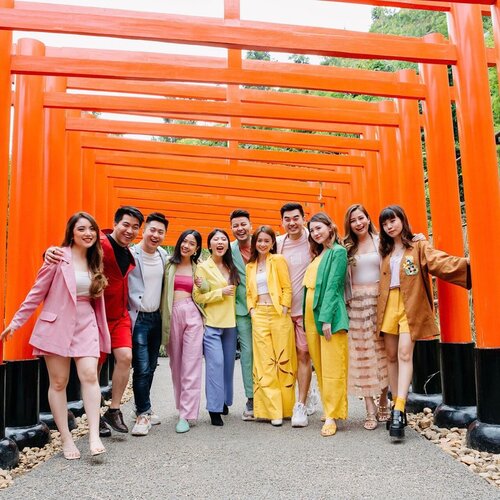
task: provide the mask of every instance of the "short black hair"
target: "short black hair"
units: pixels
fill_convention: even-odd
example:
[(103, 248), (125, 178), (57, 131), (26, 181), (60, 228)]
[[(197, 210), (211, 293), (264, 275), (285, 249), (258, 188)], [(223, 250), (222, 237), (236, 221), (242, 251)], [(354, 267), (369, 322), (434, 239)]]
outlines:
[(230, 221), (231, 221), (235, 218), (241, 217), (245, 217), (249, 219), (250, 221), (250, 215), (248, 211), (243, 209), (236, 209), (232, 211), (230, 215)]
[(299, 210), (300, 213), (303, 218), (305, 215), (305, 213), (303, 208), (301, 204), (296, 202), (290, 202), (282, 206), (280, 210), (281, 218), (283, 218), (285, 212), (296, 210)]
[(117, 225), (122, 219), (124, 215), (128, 215), (135, 218), (139, 220), (139, 225), (142, 225), (144, 221), (144, 217), (142, 213), (136, 208), (132, 206), (122, 206), (115, 212), (114, 221)]
[(150, 223), (154, 221), (164, 224), (165, 228), (166, 231), (168, 228), (169, 221), (166, 219), (165, 215), (159, 212), (154, 212), (150, 214), (149, 214), (146, 219), (146, 224)]

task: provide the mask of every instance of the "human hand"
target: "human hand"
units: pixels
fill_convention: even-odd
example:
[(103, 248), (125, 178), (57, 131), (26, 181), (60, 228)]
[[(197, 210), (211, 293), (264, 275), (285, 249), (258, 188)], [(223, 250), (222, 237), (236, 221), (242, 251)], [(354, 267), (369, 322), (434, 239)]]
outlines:
[(331, 328), (331, 324), (325, 323), (324, 322), (322, 326), (322, 330), (325, 340), (329, 342), (332, 336)]
[(427, 240), (426, 239), (425, 235), (422, 233), (418, 233), (414, 235), (412, 239), (412, 242), (423, 241)]
[(287, 315), (288, 311), (288, 307), (284, 306), (282, 306), (282, 315), (285, 316)]
[(55, 264), (59, 263), (63, 254), (63, 252), (60, 247), (52, 246), (46, 250), (44, 260), (46, 264)]
[(249, 313), (252, 318), (254, 315), (255, 309), (253, 308), (249, 310)]
[(5, 340), (3, 339), (7, 340), (12, 337), (15, 330), (11, 327), (9, 325), (0, 335), (0, 341)]
[(229, 296), (233, 296), (235, 292), (235, 286), (233, 285), (229, 285), (223, 288), (222, 289), (222, 295)]
[(201, 277), (195, 277), (194, 280), (195, 285), (199, 288), (200, 287), (201, 287), (203, 281)]

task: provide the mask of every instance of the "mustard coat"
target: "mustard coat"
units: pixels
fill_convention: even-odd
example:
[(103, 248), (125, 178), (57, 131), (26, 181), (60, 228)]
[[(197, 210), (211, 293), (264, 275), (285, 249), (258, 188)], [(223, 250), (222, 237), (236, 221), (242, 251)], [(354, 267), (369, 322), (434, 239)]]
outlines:
[[(429, 273), (443, 280), (465, 288), (470, 288), (470, 268), (465, 258), (450, 256), (444, 252), (432, 248), (427, 240), (412, 243), (412, 248), (405, 249), (401, 262), (400, 273), (400, 291), (403, 301), (407, 317), (412, 341), (439, 336), (439, 330), (435, 320), (433, 308), (433, 293)], [(390, 254), (382, 258), (380, 280), (380, 290), (377, 307), (377, 331), (380, 333), (390, 289), (391, 274), (390, 267)]]
[[(283, 312), (282, 306), (287, 307), (290, 311), (292, 299), (292, 287), (287, 263), (284, 255), (274, 254), (268, 254), (266, 261), (266, 273), (269, 292), (274, 308), (280, 316)], [(247, 263), (246, 270), (247, 304), (248, 310), (256, 307), (258, 299), (256, 275), (257, 267), (257, 261)]]

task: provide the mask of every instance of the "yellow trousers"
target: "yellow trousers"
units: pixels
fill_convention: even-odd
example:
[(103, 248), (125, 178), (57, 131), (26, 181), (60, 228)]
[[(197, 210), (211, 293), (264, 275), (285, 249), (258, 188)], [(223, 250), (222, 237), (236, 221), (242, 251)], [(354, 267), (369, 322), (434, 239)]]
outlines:
[(306, 335), (309, 351), (316, 373), (325, 417), (335, 419), (346, 419), (348, 412), (347, 385), (348, 363), (348, 339), (346, 330), (333, 333), (330, 341), (326, 341), (324, 337), (319, 335), (316, 329), (312, 308), (307, 303), (305, 314), (305, 325)]
[(297, 365), (293, 324), (290, 315), (283, 316), (278, 314), (273, 306), (263, 306), (257, 305), (252, 316), (253, 358), (254, 410), (255, 417), (265, 419), (280, 419), (286, 417), (291, 417), (295, 400), (295, 382)]

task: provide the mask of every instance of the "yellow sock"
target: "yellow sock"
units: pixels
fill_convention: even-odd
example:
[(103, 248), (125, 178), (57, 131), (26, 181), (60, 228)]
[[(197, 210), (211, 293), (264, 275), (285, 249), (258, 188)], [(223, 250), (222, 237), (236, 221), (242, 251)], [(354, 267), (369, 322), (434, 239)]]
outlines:
[(397, 397), (396, 400), (395, 404), (394, 409), (395, 410), (403, 412), (405, 410), (405, 406), (406, 400), (403, 398)]

